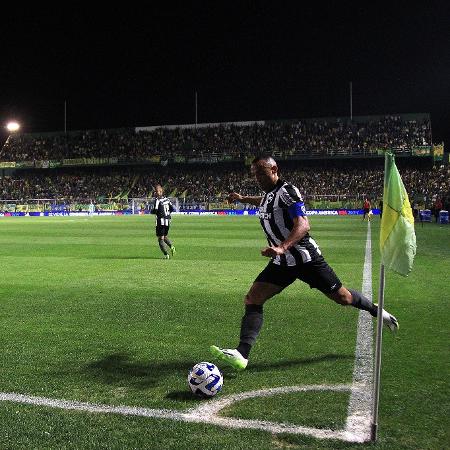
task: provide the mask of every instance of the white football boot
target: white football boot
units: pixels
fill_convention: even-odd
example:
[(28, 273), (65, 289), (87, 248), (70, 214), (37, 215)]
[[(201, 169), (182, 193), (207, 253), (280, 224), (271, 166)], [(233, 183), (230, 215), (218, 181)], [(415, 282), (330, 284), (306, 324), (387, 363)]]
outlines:
[[(395, 333), (397, 332), (399, 328), (399, 324), (397, 319), (392, 315), (385, 310), (383, 308), (382, 315), (383, 324), (390, 329), (391, 332)], [(374, 305), (377, 306), (377, 304)]]

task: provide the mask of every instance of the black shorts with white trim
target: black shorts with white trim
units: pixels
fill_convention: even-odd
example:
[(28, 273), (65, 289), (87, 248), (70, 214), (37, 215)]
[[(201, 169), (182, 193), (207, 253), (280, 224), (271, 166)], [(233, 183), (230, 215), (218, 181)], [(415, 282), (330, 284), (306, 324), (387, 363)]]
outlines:
[(319, 256), (312, 261), (294, 266), (282, 266), (270, 262), (254, 281), (257, 282), (267, 282), (279, 286), (284, 289), (298, 279), (308, 284), (311, 288), (315, 288), (326, 294), (332, 294), (341, 288), (342, 284), (338, 277), (322, 256)]
[(156, 228), (156, 236), (167, 236), (169, 232), (170, 225), (157, 225)]

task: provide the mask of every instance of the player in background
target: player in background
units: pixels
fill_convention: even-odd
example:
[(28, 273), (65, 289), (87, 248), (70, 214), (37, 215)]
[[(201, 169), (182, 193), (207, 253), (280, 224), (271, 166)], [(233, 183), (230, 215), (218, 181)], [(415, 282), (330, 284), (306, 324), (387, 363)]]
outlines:
[[(236, 349), (224, 349), (211, 345), (210, 350), (214, 357), (230, 365), (238, 371), (246, 368), (251, 348), (255, 343), (263, 323), (263, 304), (298, 279), (321, 291), (325, 295), (339, 305), (350, 306), (369, 312), (373, 317), (377, 316), (377, 306), (360, 292), (345, 287), (325, 260), (317, 244), (309, 234), (310, 227), (302, 197), (298, 189), (294, 186), (279, 178), (277, 163), (271, 156), (260, 156), (253, 160), (251, 170), (262, 190), (267, 193), (263, 196), (248, 197), (234, 192), (229, 195), (229, 201), (238, 201), (258, 206), (260, 222), (269, 245), (261, 250), (261, 255), (271, 259), (267, 266), (257, 277), (244, 298), (245, 312), (241, 322), (240, 341)], [(395, 317), (383, 310), (382, 316), (383, 322), (392, 332), (398, 330), (398, 323)], [(298, 308), (293, 305), (289, 308)]]
[(94, 214), (95, 210), (95, 206), (91, 198), (89, 206), (88, 215), (91, 216)]
[(440, 212), (443, 208), (443, 204), (441, 199), (438, 197), (436, 197), (432, 209), (432, 211), (435, 217), (435, 222), (437, 223), (439, 222), (439, 218)]
[(371, 204), (368, 198), (365, 198), (363, 205), (363, 218), (362, 220), (364, 221), (367, 215), (367, 220), (370, 221), (371, 216), (370, 211), (371, 213)]
[(174, 207), (168, 198), (163, 196), (163, 188), (159, 183), (155, 188), (155, 202), (151, 213), (156, 215), (156, 234), (159, 246), (163, 254), (164, 259), (170, 259), (169, 250), (173, 257), (176, 252), (175, 246), (171, 242), (168, 237), (169, 230), (170, 228), (171, 214), (175, 209)]

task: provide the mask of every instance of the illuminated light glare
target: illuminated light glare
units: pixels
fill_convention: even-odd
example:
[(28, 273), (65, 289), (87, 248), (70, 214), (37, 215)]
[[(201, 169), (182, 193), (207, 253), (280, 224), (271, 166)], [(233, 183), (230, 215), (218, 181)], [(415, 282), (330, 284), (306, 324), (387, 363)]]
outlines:
[(15, 131), (19, 130), (20, 126), (17, 122), (9, 122), (6, 126), (7, 130), (11, 132), (15, 132)]

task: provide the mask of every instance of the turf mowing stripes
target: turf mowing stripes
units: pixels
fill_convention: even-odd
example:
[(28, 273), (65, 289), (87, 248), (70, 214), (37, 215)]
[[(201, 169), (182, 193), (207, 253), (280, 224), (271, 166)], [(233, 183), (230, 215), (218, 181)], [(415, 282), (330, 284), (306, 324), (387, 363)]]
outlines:
[[(198, 407), (183, 411), (164, 409), (154, 409), (139, 407), (105, 405), (40, 397), (15, 393), (0, 392), (0, 401), (4, 401), (67, 410), (106, 414), (117, 414), (127, 416), (136, 416), (221, 426), (229, 428), (248, 429), (254, 429), (276, 434), (283, 433), (306, 435), (320, 439), (335, 439), (351, 442), (364, 442), (370, 440), (370, 431), (372, 395), (373, 360), (372, 340), (373, 336), (372, 317), (366, 311), (360, 311), (359, 315), (353, 376), (352, 384), (288, 386), (258, 390), (231, 395), (223, 395), (207, 402), (202, 402)], [(258, 420), (247, 420), (219, 415), (222, 410), (236, 402), (256, 397), (267, 397), (277, 395), (287, 395), (292, 393), (310, 391), (327, 391), (350, 392), (350, 399), (348, 409), (348, 415), (345, 428), (340, 430), (324, 429)], [(369, 221), (366, 241), (362, 293), (371, 300), (372, 294), (371, 230)]]

